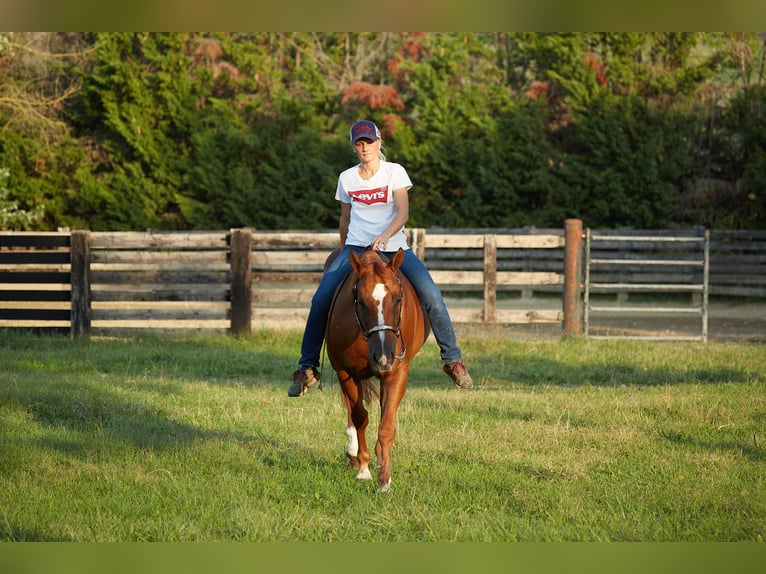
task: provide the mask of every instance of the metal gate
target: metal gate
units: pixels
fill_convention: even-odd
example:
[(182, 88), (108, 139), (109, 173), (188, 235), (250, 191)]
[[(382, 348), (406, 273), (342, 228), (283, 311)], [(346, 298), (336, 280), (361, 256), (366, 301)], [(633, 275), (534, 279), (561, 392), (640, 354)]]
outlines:
[[(708, 310), (710, 235), (708, 230), (692, 235), (670, 235), (660, 232), (656, 235), (598, 232), (586, 229), (584, 272), (584, 336), (592, 338), (624, 338), (662, 340), (690, 340), (706, 342), (708, 334)], [(617, 315), (659, 318), (659, 324), (678, 315), (699, 315), (699, 334), (679, 334), (676, 329), (664, 329), (661, 335), (650, 329), (636, 333), (610, 333), (608, 329), (595, 330), (592, 320)], [(614, 295), (617, 304), (603, 304), (608, 297), (601, 297), (602, 303), (593, 304), (593, 295)], [(679, 294), (691, 294), (691, 302), (687, 305), (678, 305)], [(642, 304), (633, 304), (629, 297), (642, 294), (645, 300)], [(668, 303), (662, 299), (673, 299)]]

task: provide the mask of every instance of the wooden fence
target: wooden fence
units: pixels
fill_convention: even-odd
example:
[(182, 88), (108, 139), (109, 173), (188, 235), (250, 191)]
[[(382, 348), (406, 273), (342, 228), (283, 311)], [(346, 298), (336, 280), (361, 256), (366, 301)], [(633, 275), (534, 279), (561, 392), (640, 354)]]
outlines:
[[(121, 333), (144, 329), (201, 330), (246, 333), (252, 329), (278, 327), (302, 328), (325, 258), (338, 243), (337, 231), (256, 232), (242, 228), (225, 232), (94, 232), (30, 233), (0, 232), (0, 327), (67, 332), (73, 336)], [(695, 262), (672, 270), (636, 261), (647, 258), (635, 236), (660, 238), (655, 244), (669, 245), (663, 238), (685, 235), (665, 231), (589, 232), (606, 239), (588, 251), (590, 258), (586, 266), (581, 242), (585, 235), (579, 220), (568, 220), (562, 230), (408, 230), (410, 246), (425, 263), (448, 300), (452, 320), (458, 323), (547, 325), (567, 333), (588, 332), (597, 311), (582, 304), (581, 297), (587, 289), (590, 305), (597, 305), (596, 297), (612, 294), (623, 304), (657, 280), (701, 285), (702, 266)], [(709, 296), (766, 297), (766, 232), (710, 232), (708, 290)], [(698, 257), (704, 230), (687, 234), (687, 241), (675, 244), (674, 250), (692, 250), (675, 258)], [(690, 306), (700, 308), (704, 291), (695, 287), (690, 291)], [(595, 263), (591, 259), (621, 259), (633, 260), (631, 264)], [(634, 236), (628, 240), (615, 240), (618, 235)], [(704, 328), (700, 314), (700, 336)]]
[[(193, 329), (247, 333), (253, 328), (302, 327), (325, 260), (338, 243), (337, 231), (265, 232), (237, 229), (230, 232), (146, 232), (0, 233), (0, 327), (68, 331), (74, 336), (115, 333), (139, 329)], [(520, 290), (547, 286), (561, 291), (567, 281), (573, 285), (571, 292), (579, 294), (579, 275), (565, 276), (566, 240), (562, 229), (543, 233), (428, 233), (423, 229), (408, 230), (410, 246), (421, 259), (441, 250), (478, 256), (481, 268), (467, 268), (442, 258), (433, 275), (439, 287), (466, 295), (466, 305), (449, 305), (454, 322), (505, 323), (555, 323), (579, 326), (579, 305), (573, 303), (574, 322), (565, 321), (563, 302), (556, 308), (510, 310), (497, 305), (497, 290), (517, 286)], [(559, 269), (529, 270), (504, 268), (504, 255), (522, 250), (556, 251)], [(570, 269), (579, 269), (581, 226), (569, 248)], [(566, 223), (576, 229), (580, 221)]]
[(229, 329), (231, 295), (228, 233), (144, 233), (134, 232), (96, 233), (76, 231), (71, 233), (0, 233), (0, 327), (17, 327), (65, 332), (78, 336), (93, 332), (106, 333), (112, 330), (169, 328), (174, 329)]
[(716, 296), (724, 296), (766, 298), (766, 230), (756, 230), (720, 231), (712, 230), (710, 234), (710, 294)]

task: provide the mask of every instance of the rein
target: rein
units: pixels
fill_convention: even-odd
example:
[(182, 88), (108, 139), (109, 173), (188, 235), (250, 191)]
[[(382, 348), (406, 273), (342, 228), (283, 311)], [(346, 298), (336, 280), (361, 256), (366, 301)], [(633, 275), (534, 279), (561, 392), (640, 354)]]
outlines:
[[(381, 324), (374, 326), (369, 329), (365, 329), (360, 318), (358, 310), (359, 306), (358, 289), (359, 280), (353, 285), (354, 308), (354, 312), (357, 323), (364, 339), (368, 341), (369, 336), (375, 333), (383, 331), (392, 331), (397, 339), (401, 340), (402, 353), (399, 355), (394, 355), (394, 358), (401, 361), (406, 355), (406, 345), (403, 337), (401, 333), (401, 323), (403, 304), (401, 300), (399, 304), (399, 313), (396, 326), (385, 324)], [(401, 288), (401, 282), (397, 276), (397, 281)]]

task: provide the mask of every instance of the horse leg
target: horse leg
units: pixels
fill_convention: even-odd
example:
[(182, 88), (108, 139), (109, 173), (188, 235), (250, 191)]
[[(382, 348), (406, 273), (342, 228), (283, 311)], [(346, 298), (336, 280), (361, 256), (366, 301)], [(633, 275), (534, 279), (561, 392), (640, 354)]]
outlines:
[(357, 431), (353, 423), (351, 402), (343, 391), (342, 396), (344, 405), (347, 411), (347, 424), (346, 431), (347, 441), (345, 451), (345, 459), (348, 466), (354, 470), (359, 470), (359, 463), (358, 456), (359, 448)]
[(396, 432), (396, 421), (398, 407), (405, 393), (407, 380), (407, 364), (402, 364), (399, 369), (381, 381), (380, 390), (381, 416), (378, 432), (378, 438), (375, 449), (378, 466), (378, 492), (386, 492), (390, 490), (391, 484), (391, 466), (390, 455)]
[(369, 468), (370, 454), (366, 440), (366, 430), (369, 420), (367, 411), (360, 399), (354, 406), (352, 413), (352, 421), (357, 433), (358, 449), (357, 459), (359, 464), (358, 472), (356, 478), (359, 480), (371, 480), (372, 477)]
[(348, 416), (346, 431), (347, 438), (346, 451), (346, 462), (353, 469), (358, 471), (356, 478), (360, 480), (368, 480), (372, 478), (369, 469), (370, 454), (367, 446), (365, 433), (368, 422), (368, 413), (363, 404), (362, 397), (354, 380), (346, 373), (338, 373), (343, 392), (344, 403), (346, 407)]

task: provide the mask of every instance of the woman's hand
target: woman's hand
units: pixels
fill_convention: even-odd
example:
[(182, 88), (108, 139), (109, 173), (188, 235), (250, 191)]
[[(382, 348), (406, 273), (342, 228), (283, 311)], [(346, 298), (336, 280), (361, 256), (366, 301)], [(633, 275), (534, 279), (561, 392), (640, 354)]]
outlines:
[(372, 240), (371, 245), (372, 249), (378, 251), (385, 251), (388, 238), (383, 235), (378, 235)]

